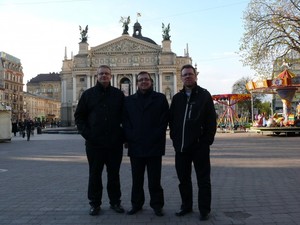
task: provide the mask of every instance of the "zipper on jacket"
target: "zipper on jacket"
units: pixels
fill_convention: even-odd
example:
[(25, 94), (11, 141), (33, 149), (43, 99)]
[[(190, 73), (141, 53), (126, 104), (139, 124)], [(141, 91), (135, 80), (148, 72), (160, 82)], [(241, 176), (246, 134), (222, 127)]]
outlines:
[(188, 113), (189, 103), (190, 95), (187, 99), (187, 101), (185, 111), (183, 124), (182, 131), (182, 142), (180, 152), (183, 152), (184, 143), (185, 135), (185, 126), (187, 114)]
[(189, 110), (187, 111), (189, 111), (188, 116), (189, 121), (191, 118), (191, 116), (193, 104), (190, 104)]

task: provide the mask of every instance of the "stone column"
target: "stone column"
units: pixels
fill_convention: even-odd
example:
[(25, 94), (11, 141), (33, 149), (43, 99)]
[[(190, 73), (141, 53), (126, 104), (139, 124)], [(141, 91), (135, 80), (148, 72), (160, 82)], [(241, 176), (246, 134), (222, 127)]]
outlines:
[(62, 87), (61, 85), (62, 90), (61, 101), (62, 103), (66, 103), (67, 102), (66, 95), (66, 90), (67, 92), (66, 87), (66, 80), (62, 80)]
[(176, 73), (173, 73), (173, 91), (172, 96), (176, 94), (177, 92), (177, 78)]
[(73, 102), (76, 102), (77, 98), (76, 93), (76, 75), (73, 74), (73, 78), (72, 76), (73, 82)]
[(89, 75), (87, 75), (87, 88), (90, 88), (91, 86), (91, 78), (90, 80), (91, 76)]
[(160, 77), (158, 75), (159, 83), (159, 87), (157, 91), (163, 93), (162, 86), (162, 78), (163, 74), (162, 76), (163, 72)]
[(132, 77), (132, 89), (133, 93), (132, 94), (136, 93), (137, 89), (136, 84), (137, 86), (136, 81), (136, 74), (133, 74)]
[(117, 87), (118, 86), (117, 83), (117, 75), (113, 74), (112, 77), (113, 78), (112, 81), (112, 86)]
[(96, 76), (92, 75), (92, 82), (91, 83), (92, 87), (95, 86), (95, 77)]

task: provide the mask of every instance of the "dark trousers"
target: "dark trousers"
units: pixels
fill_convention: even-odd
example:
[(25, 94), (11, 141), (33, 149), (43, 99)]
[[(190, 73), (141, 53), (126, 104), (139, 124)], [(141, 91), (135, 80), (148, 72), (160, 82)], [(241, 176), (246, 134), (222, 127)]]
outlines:
[(148, 184), (149, 191), (150, 195), (150, 204), (151, 208), (155, 209), (159, 209), (163, 208), (164, 204), (164, 198), (163, 189), (161, 185), (161, 176), (162, 160), (162, 156), (158, 156), (156, 157), (150, 157), (140, 158), (130, 157), (132, 173), (132, 183), (131, 202), (133, 208), (142, 208), (145, 201), (145, 196), (143, 187), (144, 185), (144, 178), (145, 168), (147, 168)]
[(181, 209), (192, 209), (193, 203), (193, 191), (191, 175), (192, 169), (192, 162), (194, 165), (194, 169), (195, 169), (198, 187), (198, 208), (201, 214), (204, 215), (211, 212), (211, 187), (210, 172), (211, 170), (209, 154), (209, 146), (204, 146), (204, 148), (192, 151), (188, 153), (182, 153), (176, 152), (175, 161), (175, 165), (178, 178), (180, 183), (179, 185), (179, 189), (182, 201)]
[(121, 196), (120, 179), (119, 172), (122, 159), (123, 151), (122, 153), (122, 148), (118, 149), (110, 149), (96, 148), (86, 147), (86, 152), (89, 165), (89, 171), (88, 194), (88, 198), (90, 201), (90, 205), (96, 207), (100, 206), (102, 203), (102, 195), (103, 191), (102, 174), (104, 166), (106, 166), (107, 174), (107, 191), (110, 202), (111, 205), (120, 204), (121, 200), (120, 201)]
[(27, 129), (26, 131), (27, 137), (27, 141), (31, 140), (30, 139), (31, 131), (31, 129)]

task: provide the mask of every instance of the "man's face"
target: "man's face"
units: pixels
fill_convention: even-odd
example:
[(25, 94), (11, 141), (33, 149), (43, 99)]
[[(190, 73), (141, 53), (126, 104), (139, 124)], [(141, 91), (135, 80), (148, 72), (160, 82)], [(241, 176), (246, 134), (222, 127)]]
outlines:
[(146, 91), (151, 88), (152, 84), (148, 74), (140, 74), (138, 77), (138, 89), (143, 92), (144, 91)]
[(192, 68), (184, 68), (181, 73), (181, 78), (184, 86), (189, 87), (193, 87), (196, 83), (196, 75), (193, 70)]
[(97, 78), (98, 82), (104, 85), (104, 86), (109, 84), (111, 79), (111, 72), (108, 68), (104, 68), (100, 67), (102, 68), (98, 68), (97, 73)]

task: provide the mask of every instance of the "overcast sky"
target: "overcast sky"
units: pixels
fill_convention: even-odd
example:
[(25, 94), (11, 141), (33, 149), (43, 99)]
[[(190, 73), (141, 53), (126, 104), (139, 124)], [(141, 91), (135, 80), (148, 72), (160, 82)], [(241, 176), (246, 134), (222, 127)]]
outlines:
[(12, 55), (20, 59), (23, 67), (24, 77), (24, 83), (41, 73), (60, 72), (66, 48), (69, 59), (72, 53), (77, 55), (79, 48), (80, 36), (79, 25), (84, 28), (89, 25), (88, 38), (89, 47), (94, 47), (121, 36), (123, 29), (119, 19), (123, 16), (130, 16), (129, 35), (133, 34), (133, 26), (137, 18), (137, 12), (142, 15), (137, 19), (142, 26), (142, 35), (150, 38), (160, 45), (162, 40), (162, 22), (166, 25), (170, 23), (171, 31), (172, 51), (182, 57), (188, 43), (189, 53), (193, 60), (193, 64), (197, 63), (199, 73), (198, 84), (207, 89), (213, 94), (222, 94), (231, 93), (233, 83), (242, 77), (251, 76), (255, 73), (248, 68), (243, 67), (237, 54), (243, 32), (243, 24), (242, 17), (249, 1), (235, 0), (217, 0), (213, 1), (191, 0), (174, 0), (170, 1), (152, 0), (112, 0), (108, 1), (103, 0), (0, 0), (1, 29), (0, 36), (0, 50)]

